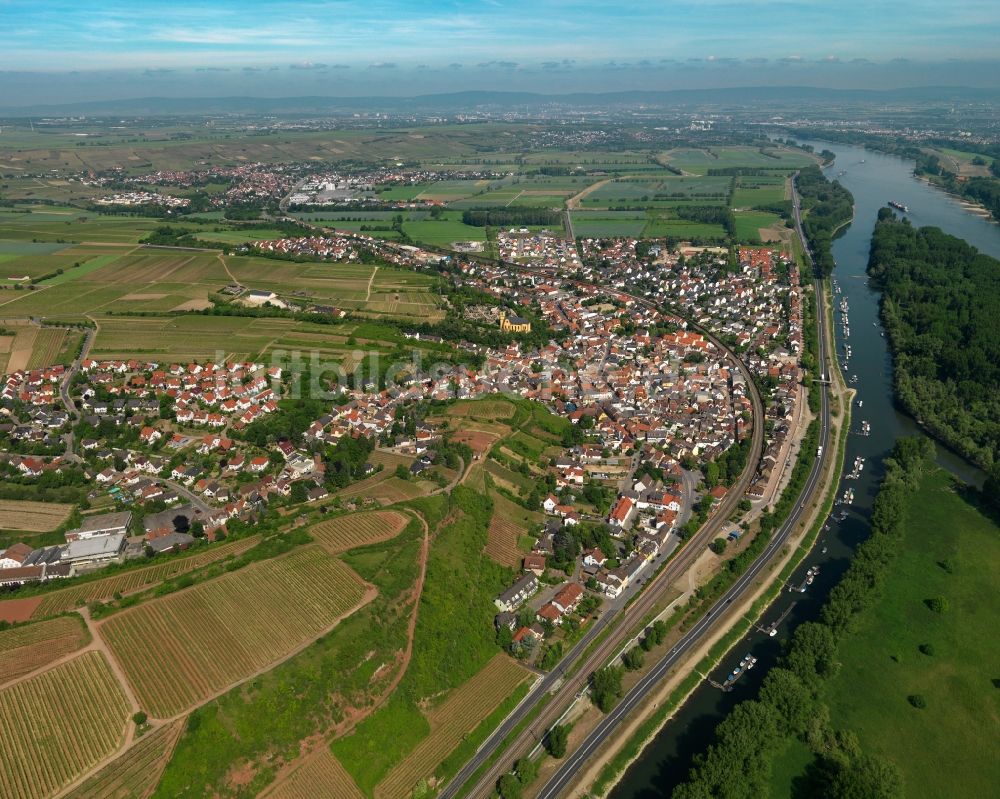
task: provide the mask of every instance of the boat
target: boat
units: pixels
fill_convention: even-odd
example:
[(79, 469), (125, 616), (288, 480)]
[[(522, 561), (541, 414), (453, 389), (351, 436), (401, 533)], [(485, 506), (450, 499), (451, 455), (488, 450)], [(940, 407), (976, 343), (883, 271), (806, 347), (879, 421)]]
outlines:
[(887, 201), (889, 206), (905, 213), (908, 213), (909, 211), (908, 207), (904, 204), (894, 200)]
[(859, 400), (858, 403), (858, 407), (861, 408), (863, 407), (863, 400)]

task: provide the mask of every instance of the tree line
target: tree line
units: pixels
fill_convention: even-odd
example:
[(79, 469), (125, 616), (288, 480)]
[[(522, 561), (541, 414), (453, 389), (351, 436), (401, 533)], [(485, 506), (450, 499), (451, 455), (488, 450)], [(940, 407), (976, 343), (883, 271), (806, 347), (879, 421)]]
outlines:
[(930, 227), (917, 229), (887, 208), (880, 211), (871, 245), (868, 270), (873, 286), (882, 291), (881, 314), (894, 358), (894, 392), (899, 405), (929, 428), (933, 435), (985, 469), (1000, 459), (1000, 324), (1000, 261), (983, 254), (960, 239)]
[(864, 752), (854, 732), (835, 729), (820, 695), (825, 682), (838, 672), (837, 650), (840, 640), (852, 630), (861, 613), (876, 604), (884, 578), (902, 544), (906, 504), (917, 490), (922, 473), (933, 465), (934, 447), (928, 438), (918, 437), (899, 440), (885, 464), (886, 472), (873, 506), (870, 537), (858, 547), (847, 572), (830, 594), (816, 622), (804, 622), (795, 631), (777, 666), (767, 674), (757, 698), (740, 703), (716, 728), (715, 739), (705, 752), (697, 756), (687, 780), (673, 792), (674, 799), (732, 799), (757, 797), (770, 793), (771, 763), (793, 737), (803, 740), (813, 752), (814, 760), (807, 768), (803, 795), (841, 799), (852, 797), (891, 799), (902, 796), (902, 781), (897, 766), (881, 757)]
[(852, 219), (854, 202), (852, 194), (838, 182), (828, 180), (817, 165), (802, 168), (796, 180), (796, 187), (801, 198), (802, 226), (814, 259), (818, 275), (824, 278), (832, 274), (835, 265), (831, 249), (833, 238), (837, 230)]

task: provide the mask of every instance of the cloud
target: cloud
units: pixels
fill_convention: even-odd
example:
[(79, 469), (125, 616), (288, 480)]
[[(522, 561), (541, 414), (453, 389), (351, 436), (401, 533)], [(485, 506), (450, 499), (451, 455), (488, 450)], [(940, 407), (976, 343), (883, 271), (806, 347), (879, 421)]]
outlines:
[(289, 69), (296, 70), (324, 70), (328, 68), (327, 64), (323, 63), (316, 63), (308, 61), (294, 63), (289, 65)]
[(348, 70), (352, 68), (349, 64), (341, 63), (337, 63), (330, 65), (329, 69), (338, 70)]
[(797, 54), (795, 55), (791, 55), (780, 58), (779, 61), (786, 63), (799, 63), (804, 60), (802, 56)]
[(206, 66), (202, 67), (196, 67), (195, 70), (197, 72), (227, 72), (231, 71), (229, 67), (211, 66)]
[(453, 62), (447, 65), (449, 69), (456, 70), (461, 69), (463, 68), (463, 64), (457, 62)]
[(394, 62), (376, 62), (369, 65), (369, 69), (376, 69), (381, 70), (394, 69), (398, 68), (398, 64)]
[(839, 56), (832, 55), (828, 55), (820, 60), (824, 63), (834, 64), (841, 63), (841, 60)]
[(148, 68), (143, 71), (143, 74), (150, 77), (170, 74), (177, 71), (171, 68), (159, 67)]
[(575, 59), (566, 58), (558, 61), (545, 61), (540, 64), (541, 68), (547, 70), (551, 70), (568, 69), (575, 64)]
[(759, 65), (768, 63), (769, 59), (765, 57), (760, 57), (759, 56), (745, 59), (747, 63), (755, 64)]

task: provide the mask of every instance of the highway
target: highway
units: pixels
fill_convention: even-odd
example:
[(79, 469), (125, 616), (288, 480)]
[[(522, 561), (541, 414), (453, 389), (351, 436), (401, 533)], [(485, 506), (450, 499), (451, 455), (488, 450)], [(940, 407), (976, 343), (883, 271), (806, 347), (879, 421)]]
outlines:
[[(713, 539), (718, 536), (745, 493), (762, 457), (764, 442), (764, 409), (759, 393), (748, 369), (733, 351), (706, 331), (699, 331), (737, 364), (744, 377), (753, 407), (751, 450), (744, 473), (731, 488), (714, 514), (690, 540), (683, 544), (677, 555), (654, 577), (641, 578), (618, 598), (610, 603), (581, 639), (564, 657), (559, 668), (541, 678), (527, 696), (483, 744), (474, 756), (440, 792), (441, 799), (452, 799), (472, 777), (498, 750), (505, 740), (547, 694), (554, 693), (553, 698), (541, 711), (533, 722), (520, 732), (499, 758), (471, 785), (467, 794), (474, 797), (491, 795), (499, 777), (511, 769), (513, 762), (531, 750), (586, 686), (591, 672), (602, 666), (618, 653), (633, 631), (662, 598), (669, 586), (684, 575)], [(658, 307), (644, 298), (628, 295), (638, 303), (657, 311)], [(610, 624), (614, 627), (604, 640), (588, 649)], [(643, 579), (650, 581), (640, 593)], [(651, 565), (655, 568), (662, 562), (658, 559)], [(522, 267), (520, 271), (531, 272), (530, 268)]]
[[(739, 600), (750, 588), (755, 580), (777, 555), (810, 506), (821, 483), (825, 458), (816, 458), (798, 504), (784, 524), (774, 533), (766, 548), (750, 567), (674, 647), (628, 693), (588, 736), (576, 750), (569, 755), (538, 794), (538, 799), (556, 799), (572, 785), (576, 776), (631, 712), (642, 703), (669, 671), (684, 658), (717, 626), (729, 605)], [(822, 281), (815, 279), (814, 284), (817, 300), (817, 318), (821, 380), (825, 379), (828, 361), (826, 313), (822, 303), (823, 291)], [(829, 387), (823, 383), (817, 383), (822, 386), (819, 441), (826, 455), (830, 457), (830, 408)], [(802, 232), (799, 197), (793, 181), (793, 203), (797, 230), (805, 248), (810, 267), (814, 267), (812, 256)]]

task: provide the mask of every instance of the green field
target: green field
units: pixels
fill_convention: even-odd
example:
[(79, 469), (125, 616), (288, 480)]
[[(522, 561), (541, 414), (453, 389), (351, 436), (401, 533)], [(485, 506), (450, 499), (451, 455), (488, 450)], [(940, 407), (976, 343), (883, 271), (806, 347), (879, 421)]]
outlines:
[(760, 242), (759, 230), (780, 223), (782, 219), (778, 215), (764, 212), (743, 211), (735, 213), (736, 237), (741, 241)]
[(486, 228), (467, 225), (459, 221), (446, 220), (436, 221), (408, 221), (403, 224), (403, 230), (412, 240), (439, 247), (449, 247), (454, 241), (486, 241)]
[[(996, 634), (1000, 597), (996, 590), (996, 576), (1000, 571), (1000, 527), (956, 494), (947, 475), (939, 470), (925, 477), (908, 514), (903, 548), (893, 563), (876, 606), (862, 615), (857, 629), (846, 636), (839, 646), (840, 671), (824, 688), (822, 697), (830, 707), (833, 727), (856, 732), (863, 751), (888, 758), (901, 769), (907, 795), (935, 799), (970, 799), (993, 795), (1000, 782), (1000, 763), (994, 750), (1000, 737), (1000, 693), (997, 688), (1000, 647)], [(773, 797), (788, 797), (790, 785), (808, 759), (802, 743), (795, 742), (775, 764)], [(950, 607), (943, 613), (934, 613), (924, 604), (928, 598), (943, 596)], [(907, 702), (910, 695), (923, 695), (927, 708), (917, 710)], [(918, 647), (933, 645), (933, 655), (924, 654)]]
[(709, 169), (721, 169), (733, 167), (745, 167), (759, 169), (772, 169), (787, 172), (816, 162), (814, 158), (800, 151), (776, 147), (761, 148), (741, 146), (698, 149), (697, 148), (677, 148), (664, 154), (668, 164), (691, 174), (706, 175)]
[(700, 239), (723, 240), (727, 238), (726, 230), (720, 225), (696, 222), (685, 220), (658, 217), (650, 220), (642, 234), (645, 238), (662, 238), (667, 237), (679, 239)]

